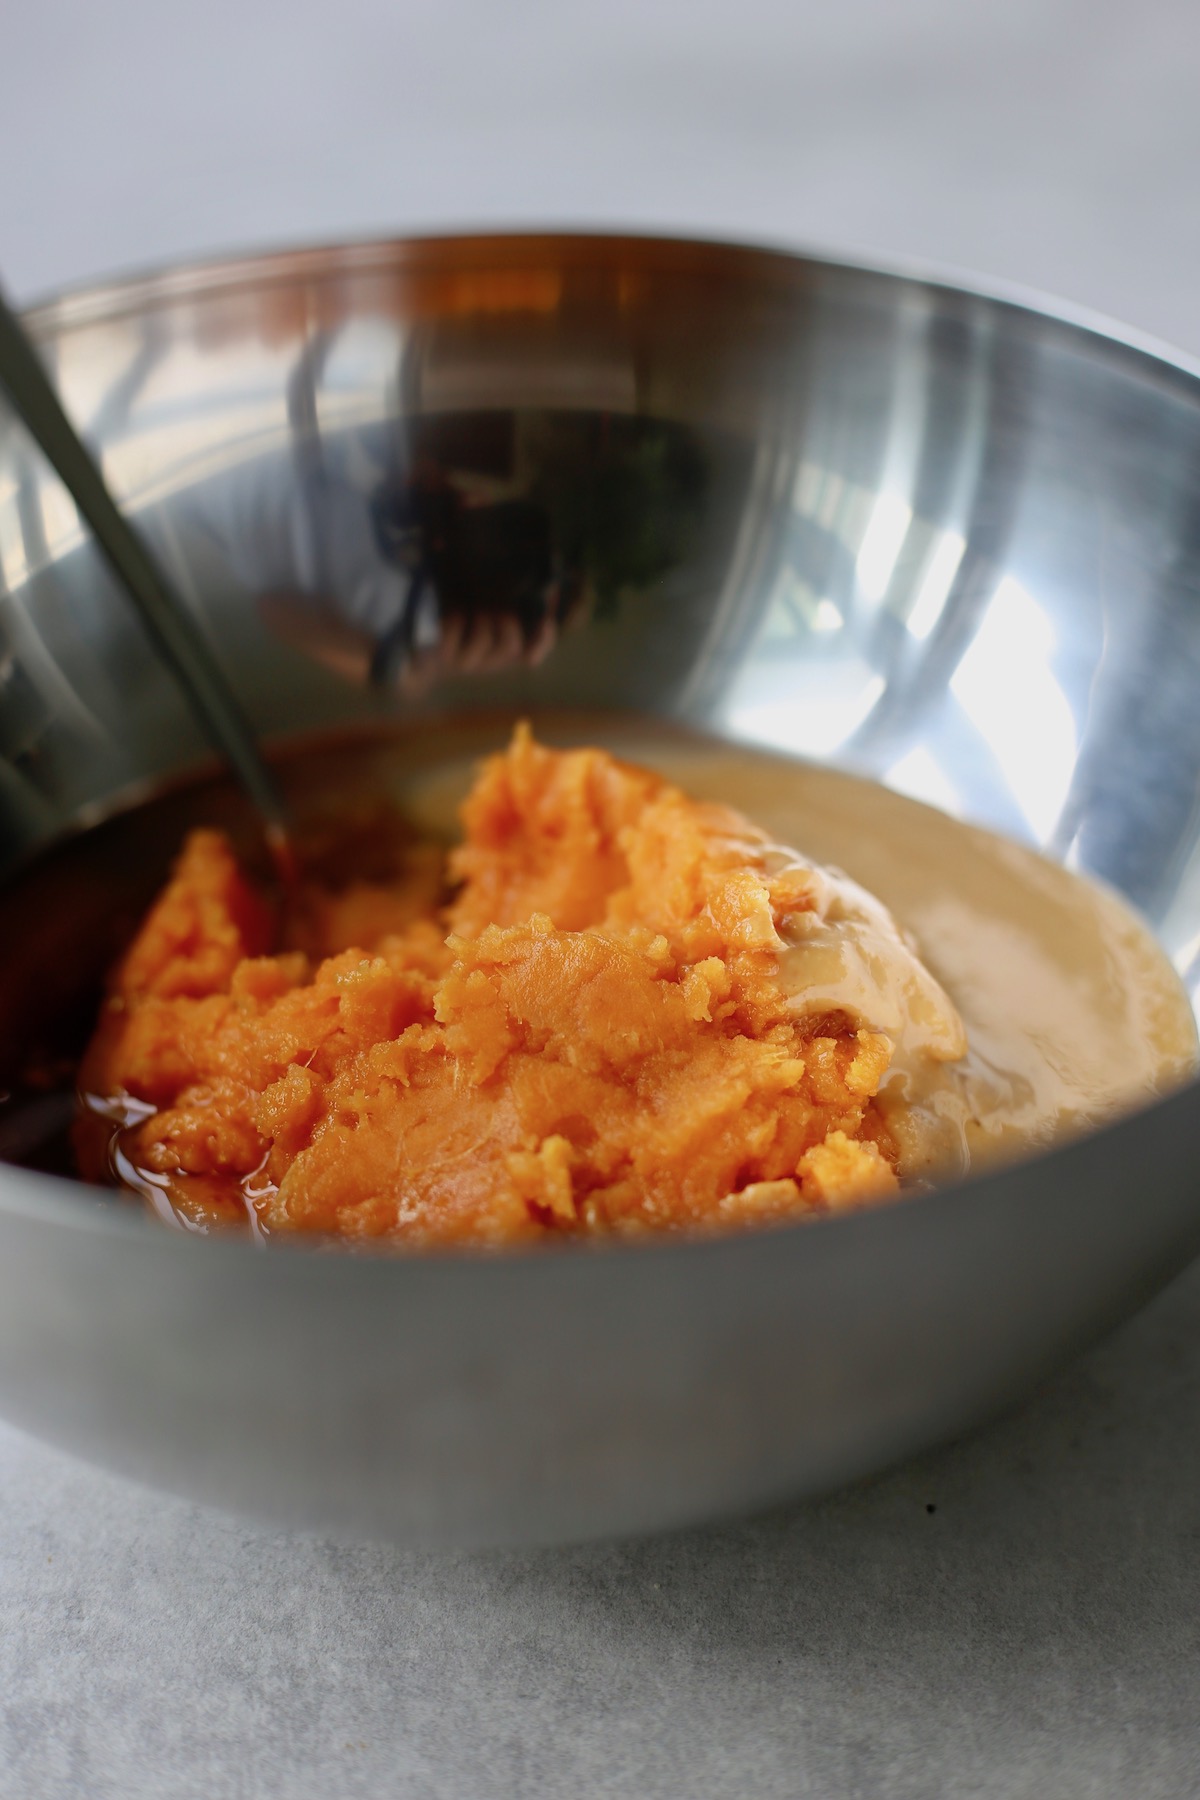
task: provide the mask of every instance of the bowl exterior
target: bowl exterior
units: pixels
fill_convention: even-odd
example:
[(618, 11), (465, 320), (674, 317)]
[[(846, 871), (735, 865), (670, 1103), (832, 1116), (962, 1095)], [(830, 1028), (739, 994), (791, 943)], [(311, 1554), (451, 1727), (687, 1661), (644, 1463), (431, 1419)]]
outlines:
[[(360, 245), (171, 272), (52, 302), (30, 319), (71, 410), (102, 455), (111, 481), (188, 594), (257, 727), (275, 738), (372, 727), (385, 714), (433, 742), (440, 720), (545, 709), (655, 716), (734, 741), (842, 764), (1019, 838), (1113, 885), (1143, 910), (1194, 992), (1200, 980), (1200, 386), (1187, 367), (1049, 312), (918, 278), (727, 246), (622, 238), (521, 236)], [(0, 1167), (0, 1408), (17, 1423), (138, 1479), (287, 1523), (435, 1543), (539, 1542), (660, 1526), (830, 1488), (982, 1418), (1151, 1291), (1200, 1245), (1199, 1091), (1195, 1087), (1040, 1161), (877, 1212), (731, 1241), (497, 1258), (371, 1258), (180, 1239), (47, 1176)], [(62, 493), (12, 421), (0, 417), (0, 873), (8, 880), (62, 835), (195, 768), (205, 751)], [(37, 999), (16, 983), (0, 1021), (11, 1060)], [(67, 967), (69, 944), (38, 951)]]

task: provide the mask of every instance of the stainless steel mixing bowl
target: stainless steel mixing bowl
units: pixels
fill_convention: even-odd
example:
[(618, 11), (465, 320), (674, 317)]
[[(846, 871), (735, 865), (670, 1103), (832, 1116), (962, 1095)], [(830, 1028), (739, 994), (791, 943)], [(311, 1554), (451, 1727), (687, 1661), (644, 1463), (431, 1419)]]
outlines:
[[(733, 247), (597, 237), (491, 237), (361, 245), (180, 270), (70, 296), (30, 315), (69, 406), (129, 506), (187, 589), (253, 719), (271, 737), (397, 716), (431, 735), (446, 716), (548, 705), (650, 712), (732, 739), (846, 764), (1014, 835), (1111, 882), (1143, 909), (1194, 990), (1200, 975), (1200, 382), (1189, 367), (1097, 328), (930, 280)], [(880, 1211), (748, 1238), (498, 1258), (363, 1258), (186, 1238), (52, 1176), (0, 1169), (0, 1404), (9, 1419), (130, 1476), (276, 1520), (421, 1541), (541, 1541), (667, 1525), (830, 1487), (980, 1420), (1145, 1296), (1200, 1245), (1200, 1089), (1195, 1088), (1033, 1163)], [(190, 723), (56, 485), (10, 421), (0, 424), (0, 826), (5, 884), (45, 846), (203, 759)], [(10, 971), (70, 964), (71, 942), (32, 930), (10, 967), (7, 1043), (36, 1036), (38, 1001)], [(113, 903), (100, 879), (78, 891), (79, 935)]]

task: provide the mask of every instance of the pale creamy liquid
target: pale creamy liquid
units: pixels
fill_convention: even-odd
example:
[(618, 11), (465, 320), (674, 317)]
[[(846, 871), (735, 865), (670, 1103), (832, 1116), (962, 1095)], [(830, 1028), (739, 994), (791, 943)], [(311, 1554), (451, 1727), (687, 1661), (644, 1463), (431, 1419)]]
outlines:
[[(1162, 1095), (1192, 1077), (1198, 1066), (1197, 1026), (1182, 983), (1146, 925), (1117, 896), (1009, 841), (968, 826), (869, 781), (648, 725), (606, 721), (565, 731), (537, 722), (538, 734), (549, 743), (596, 743), (658, 771), (694, 796), (734, 806), (777, 842), (770, 865), (819, 864), (817, 913), (784, 921), (780, 976), (798, 1011), (839, 1012), (891, 1037), (896, 1050), (879, 1097), (909, 1179), (945, 1178), (1036, 1150)], [(396, 792), (406, 813), (425, 831), (448, 836), (483, 747), (474, 730), (468, 755), (447, 743), (437, 765), (405, 779)]]

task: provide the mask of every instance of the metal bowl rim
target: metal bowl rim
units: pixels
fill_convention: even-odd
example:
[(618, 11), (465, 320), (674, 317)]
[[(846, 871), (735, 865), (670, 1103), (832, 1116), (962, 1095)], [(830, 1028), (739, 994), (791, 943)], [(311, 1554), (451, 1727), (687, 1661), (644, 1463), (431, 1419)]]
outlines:
[(780, 271), (805, 267), (873, 278), (895, 285), (928, 288), (1017, 311), (1098, 340), (1107, 347), (1129, 351), (1200, 383), (1200, 357), (1101, 311), (1027, 284), (936, 261), (865, 250), (851, 254), (815, 243), (621, 228), (531, 226), (413, 232), (393, 236), (374, 234), (276, 245), (264, 250), (233, 250), (132, 267), (109, 276), (70, 283), (27, 301), (21, 307), (23, 317), (37, 334), (107, 322), (138, 305), (206, 298), (233, 291), (253, 280), (281, 279), (305, 273), (316, 276), (394, 265), (405, 252), (482, 251), (489, 247), (577, 245), (611, 249), (622, 244), (672, 253), (709, 252), (729, 258), (730, 264), (775, 263)]

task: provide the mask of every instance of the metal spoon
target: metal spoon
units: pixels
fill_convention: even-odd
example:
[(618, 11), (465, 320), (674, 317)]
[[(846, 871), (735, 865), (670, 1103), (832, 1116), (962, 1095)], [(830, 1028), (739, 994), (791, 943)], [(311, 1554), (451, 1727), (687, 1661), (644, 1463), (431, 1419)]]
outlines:
[(286, 807), (274, 777), (264, 761), (251, 728), (205, 638), (180, 595), (139, 534), (118, 509), (98, 465), (70, 423), (23, 327), (0, 293), (0, 382), (13, 408), (60, 477), (92, 531), (109, 566), (140, 615), (153, 643), (178, 683), (211, 744), (227, 760), (261, 817), (269, 850), (281, 874), (290, 874), (293, 864)]

